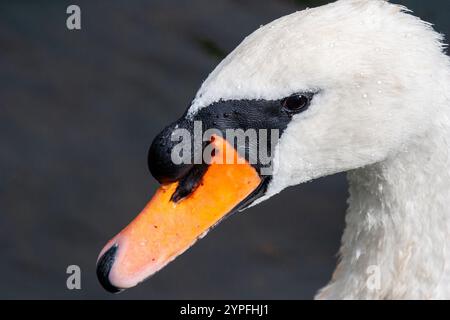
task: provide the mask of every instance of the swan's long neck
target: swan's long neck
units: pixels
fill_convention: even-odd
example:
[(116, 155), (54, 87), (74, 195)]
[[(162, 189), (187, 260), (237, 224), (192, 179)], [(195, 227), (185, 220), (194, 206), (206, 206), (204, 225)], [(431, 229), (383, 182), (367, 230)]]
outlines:
[(450, 298), (450, 171), (449, 150), (450, 130), (448, 124), (448, 120), (445, 116), (431, 131), (417, 139), (394, 156), (380, 163), (349, 172), (350, 195), (346, 221), (347, 226), (342, 239), (341, 260), (333, 276), (332, 282), (318, 294), (318, 298), (376, 299), (431, 298)]

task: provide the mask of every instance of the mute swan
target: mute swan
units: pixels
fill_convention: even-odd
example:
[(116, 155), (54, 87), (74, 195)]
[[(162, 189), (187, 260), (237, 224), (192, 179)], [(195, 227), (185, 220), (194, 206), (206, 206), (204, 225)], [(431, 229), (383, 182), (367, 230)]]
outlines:
[[(133, 286), (159, 270), (202, 236), (228, 213), (265, 200), (287, 187), (347, 170), (350, 187), (345, 231), (342, 240), (339, 263), (329, 284), (316, 295), (317, 299), (435, 299), (450, 298), (450, 184), (449, 140), (450, 136), (450, 66), (448, 57), (443, 53), (442, 36), (435, 32), (429, 24), (410, 14), (406, 8), (380, 0), (340, 0), (331, 4), (290, 14), (262, 27), (249, 36), (217, 66), (202, 85), (186, 114), (179, 120), (165, 129), (154, 141), (149, 153), (150, 172), (164, 185), (138, 218), (108, 243), (99, 255), (97, 274), (103, 286), (112, 292)], [(222, 167), (172, 164), (168, 155), (175, 144), (170, 138), (174, 130), (181, 127), (190, 131), (194, 120), (202, 120), (208, 128), (255, 128), (278, 129), (282, 132), (272, 155), (273, 173), (269, 178), (262, 177), (259, 164)], [(379, 275), (378, 283), (370, 286), (370, 276)], [(219, 152), (226, 152), (231, 149), (225, 142)]]

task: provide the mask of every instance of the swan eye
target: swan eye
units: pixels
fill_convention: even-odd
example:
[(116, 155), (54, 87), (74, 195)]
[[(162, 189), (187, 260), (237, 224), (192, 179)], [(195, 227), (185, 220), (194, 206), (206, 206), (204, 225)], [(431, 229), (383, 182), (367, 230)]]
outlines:
[(303, 111), (305, 111), (308, 107), (312, 98), (312, 95), (308, 94), (295, 94), (293, 95), (288, 97), (282, 100), (282, 107), (290, 112), (294, 112), (297, 113)]

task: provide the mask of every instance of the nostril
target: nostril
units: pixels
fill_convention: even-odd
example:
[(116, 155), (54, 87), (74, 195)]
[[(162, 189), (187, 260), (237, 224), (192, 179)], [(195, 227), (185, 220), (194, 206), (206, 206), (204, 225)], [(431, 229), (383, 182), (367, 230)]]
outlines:
[(97, 265), (97, 269), (96, 271), (98, 279), (103, 288), (109, 292), (114, 293), (118, 293), (122, 291), (122, 289), (120, 289), (111, 284), (109, 277), (110, 272), (115, 260), (115, 258), (118, 246), (114, 245), (106, 251), (99, 259)]

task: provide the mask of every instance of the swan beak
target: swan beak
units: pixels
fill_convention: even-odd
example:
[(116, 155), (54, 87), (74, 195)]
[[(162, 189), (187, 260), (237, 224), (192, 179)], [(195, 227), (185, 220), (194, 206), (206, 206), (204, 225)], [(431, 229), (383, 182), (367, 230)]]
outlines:
[[(195, 243), (197, 239), (201, 238), (213, 227), (229, 214), (242, 208), (263, 185), (263, 181), (256, 170), (250, 164), (240, 157), (234, 148), (225, 140), (219, 137), (215, 137), (214, 142), (215, 152), (212, 160), (202, 178), (201, 182), (193, 192), (183, 199), (175, 202), (172, 197), (178, 187), (178, 182), (162, 185), (142, 211), (130, 224), (111, 240), (107, 244), (101, 252), (97, 261), (97, 274), (100, 282), (106, 290), (116, 293), (124, 289), (135, 286), (161, 269)], [(224, 161), (231, 158), (235, 161)]]

